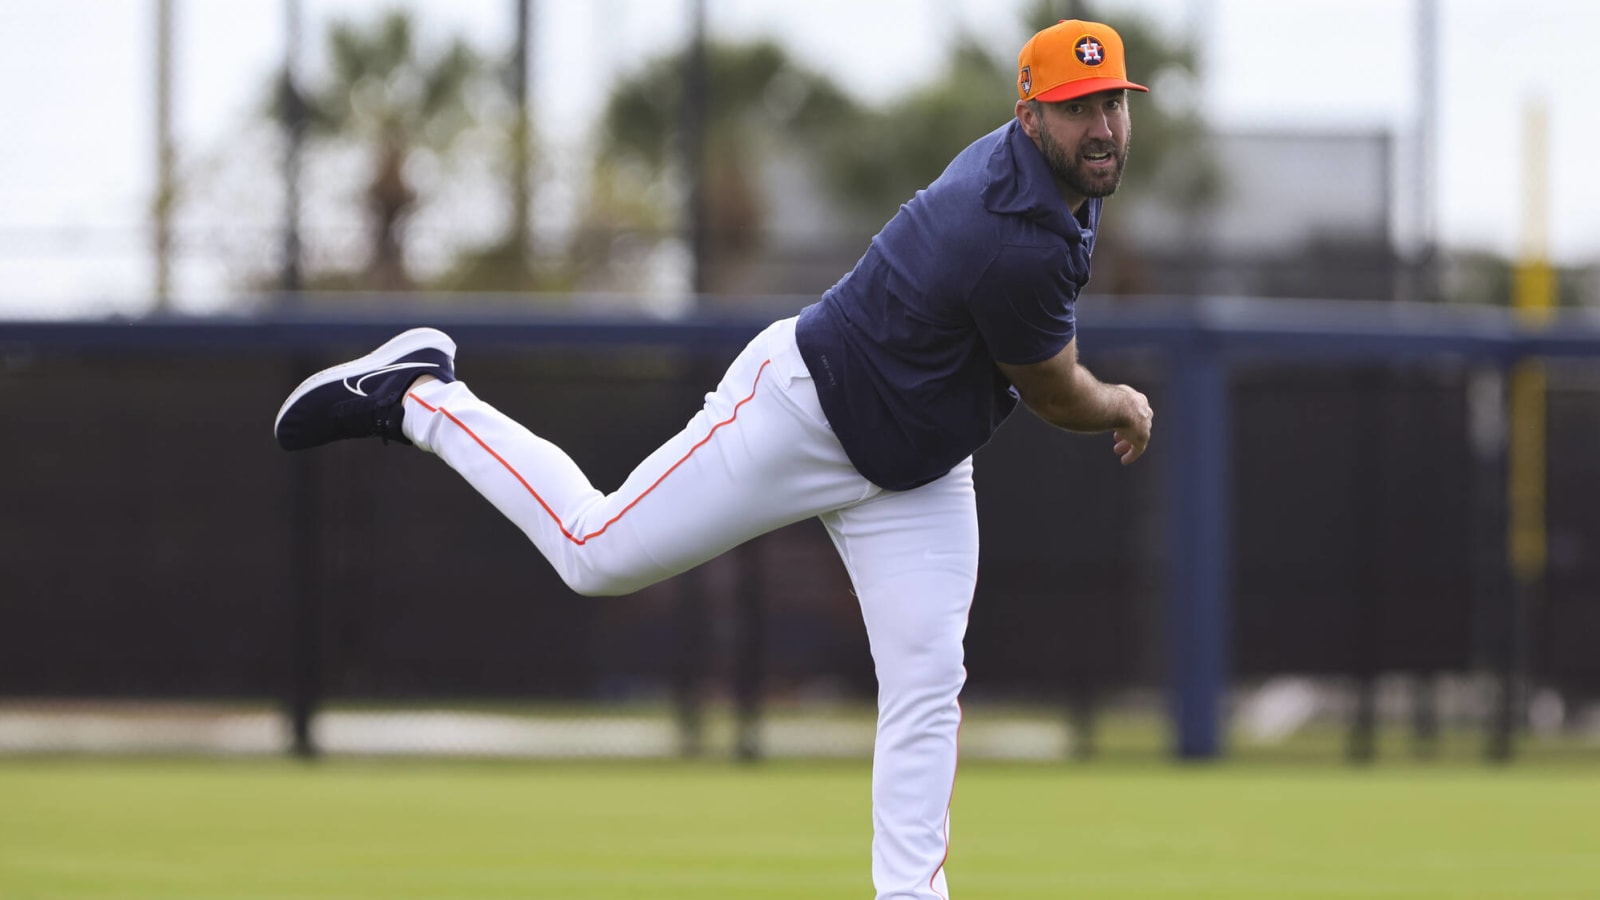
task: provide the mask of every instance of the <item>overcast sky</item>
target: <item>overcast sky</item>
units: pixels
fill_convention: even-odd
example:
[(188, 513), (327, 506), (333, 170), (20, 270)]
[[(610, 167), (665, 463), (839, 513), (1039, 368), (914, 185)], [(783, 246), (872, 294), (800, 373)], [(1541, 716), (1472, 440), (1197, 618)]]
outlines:
[[(144, 224), (154, 181), (154, 0), (0, 0), (0, 237), (0, 316), (140, 311), (152, 281)], [(1589, 0), (1441, 0), (1436, 214), (1439, 238), (1450, 245), (1516, 253), (1523, 233), (1524, 109), (1536, 97), (1549, 108), (1550, 246), (1558, 261), (1583, 264), (1600, 259), (1600, 167), (1593, 163), (1600, 140), (1600, 4)], [(1226, 128), (1385, 128), (1395, 132), (1404, 163), (1419, 109), (1413, 56), (1417, 5), (1406, 0), (1101, 0), (1106, 19), (1138, 14), (1199, 37), (1206, 69), (1197, 103), (1211, 123)], [(883, 101), (924, 80), (958, 30), (965, 29), (1009, 54), (1021, 43), (1016, 0), (707, 0), (712, 30), (719, 37), (775, 36), (866, 101)], [(535, 0), (535, 111), (545, 137), (570, 153), (580, 153), (611, 78), (682, 40), (688, 0)], [(261, 88), (284, 51), (282, 0), (177, 0), (176, 131), (183, 160), (214, 158), (233, 134), (258, 119)], [(513, 0), (409, 0), (432, 34), (462, 33), (484, 48), (504, 47), (510, 40)], [(382, 0), (303, 0), (309, 49), (332, 17), (367, 18), (393, 3)], [(225, 288), (198, 268), (179, 286), (188, 307), (199, 309)], [(1397, 233), (1408, 237), (1409, 210), (1396, 214)]]

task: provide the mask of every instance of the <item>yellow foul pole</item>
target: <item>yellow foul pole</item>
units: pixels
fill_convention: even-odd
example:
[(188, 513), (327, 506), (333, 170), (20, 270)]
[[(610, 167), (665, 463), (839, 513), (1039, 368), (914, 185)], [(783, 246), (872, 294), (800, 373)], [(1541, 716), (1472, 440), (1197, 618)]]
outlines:
[[(1541, 604), (1548, 558), (1546, 528), (1546, 373), (1542, 360), (1531, 358), (1517, 361), (1510, 370), (1507, 463), (1508, 500), (1507, 547), (1512, 586), (1501, 661), (1501, 696), (1488, 750), (1491, 759), (1503, 762), (1512, 757), (1513, 738), (1522, 717), (1522, 693), (1528, 665), (1527, 631), (1530, 613)], [(1546, 224), (1548, 196), (1546, 170), (1547, 116), (1541, 102), (1527, 106), (1523, 131), (1525, 138), (1524, 218), (1522, 248), (1515, 268), (1512, 303), (1521, 326), (1531, 329), (1548, 326), (1555, 308), (1555, 285), (1548, 256)]]

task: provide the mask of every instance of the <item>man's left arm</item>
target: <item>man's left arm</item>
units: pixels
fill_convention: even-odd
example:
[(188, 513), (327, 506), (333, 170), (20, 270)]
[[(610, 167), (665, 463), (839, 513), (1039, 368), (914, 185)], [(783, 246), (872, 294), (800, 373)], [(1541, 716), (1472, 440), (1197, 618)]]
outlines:
[(1153, 412), (1145, 395), (1130, 386), (1103, 383), (1078, 361), (1076, 336), (1058, 354), (1043, 361), (1025, 365), (995, 364), (1017, 390), (1024, 403), (1045, 421), (1067, 430), (1090, 433), (1112, 431), (1116, 442), (1113, 449), (1125, 466), (1141, 456), (1147, 446), (1153, 421)]

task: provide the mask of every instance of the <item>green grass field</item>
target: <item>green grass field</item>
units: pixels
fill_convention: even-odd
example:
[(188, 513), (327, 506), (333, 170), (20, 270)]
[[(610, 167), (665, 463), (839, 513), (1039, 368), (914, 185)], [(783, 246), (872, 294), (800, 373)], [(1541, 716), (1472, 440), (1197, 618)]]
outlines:
[[(120, 761), (0, 760), (0, 898), (84, 898), (394, 900), (502, 898), (686, 900), (870, 898), (868, 772), (864, 764), (517, 763)], [(1600, 772), (1592, 767), (1383, 766), (1365, 770), (1336, 767), (1092, 765), (964, 765), (957, 784), (949, 875), (955, 900), (1047, 898), (1450, 898), (1600, 898)]]

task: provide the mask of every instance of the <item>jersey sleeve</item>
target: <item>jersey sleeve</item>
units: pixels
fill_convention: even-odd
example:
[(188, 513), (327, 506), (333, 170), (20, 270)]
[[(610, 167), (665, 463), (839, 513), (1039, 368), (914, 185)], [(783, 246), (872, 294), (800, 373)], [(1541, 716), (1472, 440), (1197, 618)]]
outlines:
[(1004, 245), (976, 283), (968, 301), (970, 313), (993, 358), (1002, 364), (1023, 365), (1044, 361), (1059, 353), (1075, 336), (1075, 302), (1081, 286), (1071, 276), (1069, 256), (1065, 249)]

